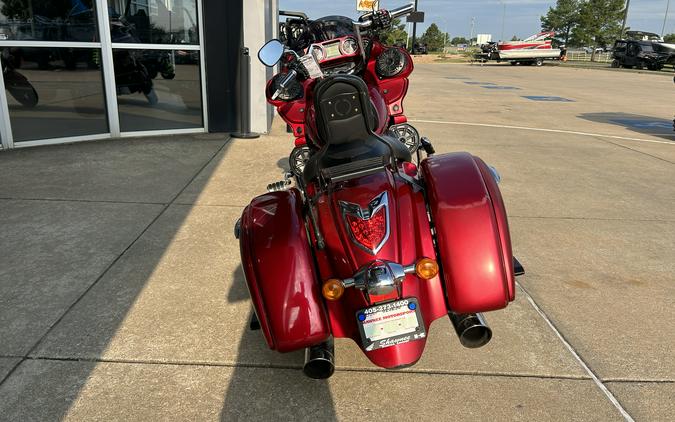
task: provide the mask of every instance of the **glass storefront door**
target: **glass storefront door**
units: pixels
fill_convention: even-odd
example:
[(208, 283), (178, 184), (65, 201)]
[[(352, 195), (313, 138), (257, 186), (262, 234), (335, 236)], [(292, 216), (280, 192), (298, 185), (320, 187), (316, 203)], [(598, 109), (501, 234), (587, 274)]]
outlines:
[(0, 0), (0, 56), (3, 71), (0, 83), (0, 136), (5, 148), (31, 145), (165, 132), (197, 132), (205, 130), (205, 113), (203, 101), (203, 63), (201, 51), (201, 1), (191, 0)]

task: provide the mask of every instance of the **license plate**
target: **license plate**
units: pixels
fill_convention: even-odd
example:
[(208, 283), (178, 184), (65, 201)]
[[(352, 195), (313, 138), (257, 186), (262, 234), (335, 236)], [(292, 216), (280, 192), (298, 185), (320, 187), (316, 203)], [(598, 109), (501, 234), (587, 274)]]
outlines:
[(360, 332), (364, 349), (370, 351), (393, 346), (425, 338), (426, 333), (418, 302), (416, 298), (403, 299), (370, 307), (357, 312), (356, 317)]

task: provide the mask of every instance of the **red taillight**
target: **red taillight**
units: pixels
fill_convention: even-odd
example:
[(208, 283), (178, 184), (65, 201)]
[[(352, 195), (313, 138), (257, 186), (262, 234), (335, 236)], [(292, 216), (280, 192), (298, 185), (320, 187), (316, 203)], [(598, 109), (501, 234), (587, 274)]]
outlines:
[(412, 177), (416, 177), (418, 173), (418, 169), (416, 165), (413, 163), (408, 162), (404, 162), (402, 166), (403, 170), (407, 175)]
[(387, 230), (386, 219), (386, 207), (382, 207), (369, 219), (362, 219), (353, 215), (346, 215), (347, 222), (355, 240), (360, 244), (372, 251), (378, 248), (385, 238)]

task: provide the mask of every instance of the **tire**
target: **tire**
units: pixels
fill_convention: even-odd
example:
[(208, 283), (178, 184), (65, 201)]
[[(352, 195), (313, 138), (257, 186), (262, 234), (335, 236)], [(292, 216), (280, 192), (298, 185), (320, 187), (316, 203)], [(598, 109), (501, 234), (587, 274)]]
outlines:
[(543, 59), (536, 59), (534, 62), (534, 63), (537, 67), (541, 67), (544, 64)]
[(515, 66), (519, 63), (515, 61), (511, 61), (510, 64), (513, 66)]
[(620, 68), (621, 66), (620, 62), (616, 59), (612, 61), (611, 66), (613, 68)]

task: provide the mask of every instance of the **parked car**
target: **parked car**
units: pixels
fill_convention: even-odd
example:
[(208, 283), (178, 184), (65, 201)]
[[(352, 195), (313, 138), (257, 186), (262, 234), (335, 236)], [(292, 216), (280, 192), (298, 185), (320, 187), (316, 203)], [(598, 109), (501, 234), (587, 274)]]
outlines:
[(631, 40), (618, 40), (614, 43), (612, 68), (647, 68), (650, 70), (660, 70), (667, 64), (675, 62), (675, 45), (663, 43), (655, 41)]
[(428, 54), (428, 51), (427, 44), (421, 44), (415, 43), (415, 44), (412, 50), (412, 54), (423, 55), (424, 55)]
[(605, 52), (605, 49), (601, 47), (591, 48), (593, 47), (584, 47), (583, 49), (585, 53), (589, 54), (593, 54), (594, 50), (596, 54), (597, 54)]

